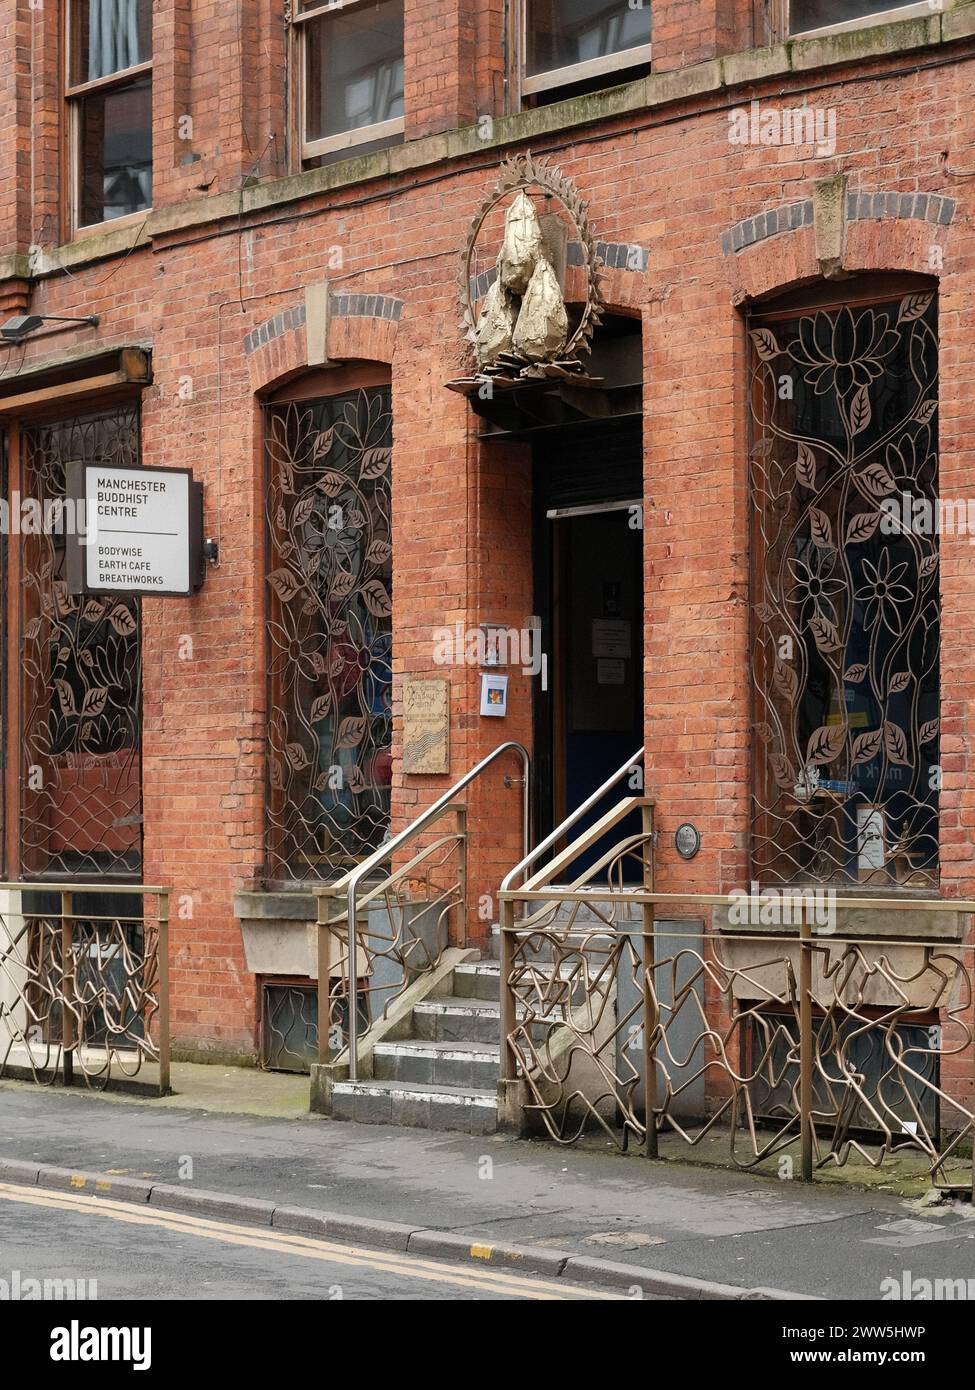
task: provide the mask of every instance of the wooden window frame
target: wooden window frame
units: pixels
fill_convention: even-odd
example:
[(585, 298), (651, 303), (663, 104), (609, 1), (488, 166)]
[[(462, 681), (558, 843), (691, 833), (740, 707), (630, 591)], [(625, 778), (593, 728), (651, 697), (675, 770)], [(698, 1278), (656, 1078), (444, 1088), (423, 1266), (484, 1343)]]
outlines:
[(651, 64), (653, 42), (530, 76), (526, 72), (528, 46), (529, 0), (521, 0), (519, 7), (518, 38), (518, 62), (519, 88), (522, 96), (534, 96), (608, 74), (625, 72), (630, 69)]
[(83, 83), (72, 82), (72, 73), (78, 68), (74, 61), (79, 40), (74, 24), (75, 0), (64, 0), (64, 35), (63, 95), (67, 111), (68, 207), (69, 223), (73, 236), (83, 236), (101, 232), (108, 228), (124, 227), (146, 217), (152, 210), (152, 205), (121, 217), (83, 224), (80, 219), (82, 174), (81, 161), (81, 106), (84, 98), (100, 92), (124, 88), (147, 76), (152, 79), (153, 59)]
[(783, 15), (783, 32), (786, 38), (815, 38), (859, 30), (893, 22), (936, 14), (927, 0), (922, 0), (898, 6), (893, 4), (887, 9), (838, 23), (805, 30), (793, 30), (791, 19), (791, 0), (781, 0)]
[(405, 132), (405, 115), (315, 140), (306, 139), (307, 119), (307, 54), (306, 33), (310, 23), (373, 3), (375, 0), (326, 0), (311, 9), (298, 13), (296, 0), (291, 22), (295, 57), (294, 70), (296, 77), (294, 88), (296, 100), (295, 125), (301, 162), (347, 149), (353, 150), (362, 145), (395, 138)]

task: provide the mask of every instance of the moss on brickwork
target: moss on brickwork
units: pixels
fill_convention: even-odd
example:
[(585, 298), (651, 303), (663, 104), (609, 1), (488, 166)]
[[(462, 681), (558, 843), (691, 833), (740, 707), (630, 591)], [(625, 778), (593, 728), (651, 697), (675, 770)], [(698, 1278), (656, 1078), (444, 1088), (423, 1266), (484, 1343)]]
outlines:
[(35, 276), (58, 271), (66, 267), (91, 263), (130, 251), (135, 246), (149, 243), (148, 215), (141, 223), (81, 237), (39, 257)]
[(886, 56), (939, 43), (941, 36), (940, 15), (890, 22), (815, 38), (797, 38), (787, 43), (790, 65), (794, 71), (807, 71), (814, 68), (862, 61), (870, 58)]
[(941, 17), (942, 39), (946, 42), (975, 35), (975, 0), (963, 0), (963, 2), (944, 12)]

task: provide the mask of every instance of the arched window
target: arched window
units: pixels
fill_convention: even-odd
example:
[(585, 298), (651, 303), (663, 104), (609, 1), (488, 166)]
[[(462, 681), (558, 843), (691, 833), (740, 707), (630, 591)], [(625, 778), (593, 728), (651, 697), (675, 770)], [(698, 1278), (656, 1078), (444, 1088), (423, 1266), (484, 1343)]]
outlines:
[(924, 281), (904, 278), (868, 292), (851, 289), (841, 297), (832, 286), (751, 316), (753, 437), (750, 458), (755, 736), (752, 848), (755, 877), (764, 883), (820, 882), (923, 886), (937, 883), (939, 770), (939, 536), (947, 514), (938, 488), (938, 357), (936, 292)]
[(388, 832), (391, 782), (391, 400), (389, 382), (376, 370), (331, 372), (298, 388), (289, 388), (268, 405), (266, 418), (267, 632), (269, 695), (267, 754), (267, 879), (285, 883), (332, 879), (376, 849)]

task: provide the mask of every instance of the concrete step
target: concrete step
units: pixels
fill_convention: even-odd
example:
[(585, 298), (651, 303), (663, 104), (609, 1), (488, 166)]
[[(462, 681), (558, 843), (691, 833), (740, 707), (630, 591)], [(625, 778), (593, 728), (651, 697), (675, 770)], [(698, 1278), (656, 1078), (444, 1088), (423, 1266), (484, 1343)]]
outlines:
[(361, 1082), (337, 1082), (334, 1087), (332, 1119), (356, 1120), (360, 1123), (387, 1124), (460, 1132), (477, 1135), (495, 1133), (497, 1125), (496, 1091), (467, 1087), (373, 1080)]
[(500, 998), (500, 966), (498, 961), (482, 961), (468, 962), (455, 967), (453, 974), (453, 992), (456, 997), (494, 1001)]
[[(500, 1002), (452, 996), (444, 998), (431, 998), (413, 1007), (413, 1037), (417, 1040), (500, 1044)], [(532, 1034), (537, 1042), (544, 1038), (550, 1025), (564, 1023), (565, 1011), (560, 1004), (554, 1003), (545, 1018), (536, 1018), (532, 1025)], [(524, 1007), (518, 1006), (517, 1018), (524, 1018)]]
[(490, 1089), (495, 1088), (500, 1072), (500, 1049), (498, 1043), (416, 1040), (378, 1043), (374, 1050), (374, 1073), (377, 1080)]
[(414, 1006), (412, 1013), (414, 1039), (433, 1041), (487, 1043), (498, 1044), (500, 1037), (500, 1002), (452, 996), (442, 998), (430, 998)]

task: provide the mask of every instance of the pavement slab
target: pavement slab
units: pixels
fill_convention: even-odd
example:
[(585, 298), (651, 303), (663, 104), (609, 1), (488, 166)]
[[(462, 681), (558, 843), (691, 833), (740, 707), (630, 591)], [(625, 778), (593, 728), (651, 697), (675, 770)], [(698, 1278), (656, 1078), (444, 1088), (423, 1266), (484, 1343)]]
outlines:
[(914, 1276), (947, 1278), (975, 1276), (975, 1226), (970, 1207), (953, 1204), (923, 1210), (896, 1195), (819, 1186), (594, 1150), (566, 1149), (552, 1144), (342, 1123), (311, 1115), (291, 1120), (179, 1110), (129, 1098), (123, 1103), (79, 1091), (41, 1090), (18, 1083), (0, 1083), (0, 1158), (154, 1181), (209, 1201), (221, 1194), (287, 1207), (462, 1236), (469, 1242), (514, 1244), (541, 1252), (550, 1251), (744, 1289), (767, 1285), (808, 1296), (842, 1299), (880, 1299), (884, 1280), (910, 1270)]

